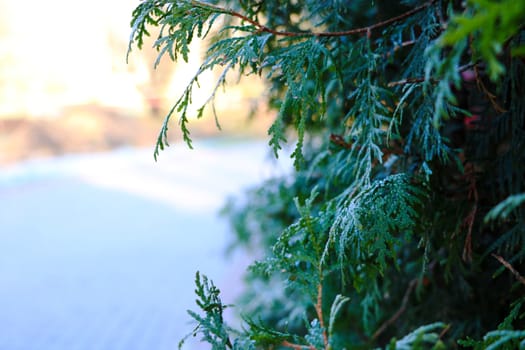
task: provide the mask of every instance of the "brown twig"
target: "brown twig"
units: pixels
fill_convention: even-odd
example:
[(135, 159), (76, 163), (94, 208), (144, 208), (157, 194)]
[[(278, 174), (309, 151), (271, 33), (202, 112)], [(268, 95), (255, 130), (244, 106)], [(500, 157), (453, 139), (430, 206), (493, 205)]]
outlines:
[(296, 350), (304, 350), (305, 348), (313, 350), (315, 350), (315, 347), (311, 345), (302, 345), (289, 342), (285, 340), (281, 344), (282, 346), (290, 348)]
[(446, 333), (450, 330), (451, 326), (450, 324), (448, 325), (446, 325), (446, 326), (440, 333), (438, 337), (440, 339), (442, 339)]
[(464, 224), (468, 225), (468, 229), (467, 236), (466, 236), (462, 255), (462, 259), (466, 262), (470, 262), (472, 259), (472, 233), (473, 225), (475, 218), (477, 210), (477, 204), (475, 203), (467, 216), (464, 220)]
[(493, 253), (494, 254), (490, 254), (495, 258), (506, 268), (518, 279), (518, 281), (524, 285), (525, 285), (525, 278), (518, 273), (510, 263), (509, 263), (502, 257)]
[(340, 135), (335, 134), (331, 134), (330, 137), (330, 141), (335, 144), (343, 148), (347, 149), (351, 149), (352, 147), (352, 145), (344, 140), (344, 137)]
[[(323, 290), (322, 283), (320, 282), (317, 289), (318, 292), (317, 297), (317, 301), (315, 305), (315, 308), (320, 325), (323, 330), (323, 340), (325, 349), (328, 349), (328, 339), (325, 327), (323, 315), (322, 310), (322, 300)], [(315, 347), (312, 345), (302, 345), (289, 342), (285, 340), (280, 345), (297, 350), (302, 350), (306, 348), (308, 349), (315, 350)]]
[(394, 54), (396, 52), (401, 49), (414, 45), (417, 41), (415, 40), (408, 40), (410, 41), (406, 41), (394, 46), (392, 50), (388, 52), (384, 55), (384, 58), (388, 58)]
[(467, 174), (468, 180), (470, 181), (469, 185), (469, 189), (468, 198), (474, 200), (474, 203), (472, 208), (467, 216), (464, 220), (464, 224), (468, 226), (468, 230), (464, 246), (462, 257), (464, 261), (470, 262), (472, 259), (472, 232), (477, 212), (477, 208), (479, 199), (477, 188), (476, 179), (473, 167), (470, 163), (470, 168)]
[[(416, 78), (408, 78), (393, 82), (388, 83), (387, 85), (388, 87), (392, 87), (414, 83), (420, 83), (425, 81), (425, 77), (418, 77)], [(466, 64), (458, 68), (458, 72), (463, 72), (471, 68), (476, 66), (479, 62), (478, 60), (477, 62)], [(429, 80), (433, 83), (439, 82), (438, 81), (438, 80), (431, 77)]]
[(376, 339), (393, 323), (403, 314), (407, 307), (410, 296), (417, 284), (418, 280), (417, 277), (410, 282), (402, 300), (401, 306), (395, 314), (382, 324), (380, 328), (373, 334), (372, 339)]
[(441, 5), (439, 5), (439, 6), (435, 8), (436, 17), (438, 18), (440, 25), (442, 30), (445, 30), (447, 27), (447, 23), (443, 17), (443, 13), (441, 7)]
[(328, 349), (328, 339), (325, 326), (322, 309), (323, 291), (322, 280), (321, 278), (321, 282), (319, 282), (317, 290), (317, 301), (315, 307), (315, 308), (319, 322), (320, 325), (323, 331), (323, 339), (325, 347), (325, 349)]
[(476, 82), (479, 90), (483, 92), (490, 102), (495, 111), (500, 114), (501, 114), (507, 111), (506, 110), (498, 104), (497, 100), (495, 95), (489, 91), (484, 82), (482, 81), (479, 70), (477, 66), (474, 66), (474, 71), (476, 79)]
[[(387, 85), (388, 87), (392, 87), (409, 84), (416, 83), (420, 83), (425, 81), (425, 79), (424, 77), (420, 77), (418, 78), (408, 78), (393, 82), (388, 83)], [(433, 81), (433, 79), (430, 80)]]
[(321, 37), (337, 37), (368, 33), (378, 28), (386, 26), (411, 16), (427, 8), (438, 0), (431, 0), (418, 7), (412, 9), (404, 13), (386, 20), (376, 23), (366, 27), (357, 28), (345, 31), (327, 32), (301, 32), (279, 31), (268, 27), (234, 10), (225, 8), (195, 0), (191, 3), (198, 7), (215, 9), (218, 12), (230, 15), (238, 18), (253, 25), (261, 32), (269, 33), (277, 36), (300, 37), (308, 36)]

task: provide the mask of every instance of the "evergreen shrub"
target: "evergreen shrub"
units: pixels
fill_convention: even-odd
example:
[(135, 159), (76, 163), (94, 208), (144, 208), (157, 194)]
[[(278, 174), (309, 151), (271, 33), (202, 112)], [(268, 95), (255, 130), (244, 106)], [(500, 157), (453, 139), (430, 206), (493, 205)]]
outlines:
[(188, 109), (201, 72), (220, 68), (215, 90), (197, 113), (200, 118), (207, 107), (213, 109), (215, 91), (229, 82), (228, 75), (258, 75), (267, 87), (267, 103), (277, 114), (269, 130), (269, 145), (277, 155), (285, 142), (293, 142), (295, 171), (288, 176), (274, 178), (247, 192), (245, 200), (231, 201), (227, 209), (236, 233), (236, 246), (260, 252), (265, 256), (249, 268), (245, 295), (237, 305), (245, 320), (242, 329), (234, 329), (223, 320), (224, 305), (217, 287), (203, 275), (196, 274), (197, 311), (189, 311), (197, 326), (193, 332), (216, 349), (425, 349), (430, 348), (525, 349), (525, 278), (525, 86), (525, 0), (302, 0), (234, 0), (212, 1), (182, 0), (142, 0), (133, 13), (130, 46), (141, 48), (151, 26), (160, 29), (154, 44), (160, 58), (188, 60), (191, 40), (207, 40), (208, 47), (201, 67), (166, 117), (158, 139), (155, 156), (167, 145), (167, 130), (176, 115), (185, 141), (191, 146)]

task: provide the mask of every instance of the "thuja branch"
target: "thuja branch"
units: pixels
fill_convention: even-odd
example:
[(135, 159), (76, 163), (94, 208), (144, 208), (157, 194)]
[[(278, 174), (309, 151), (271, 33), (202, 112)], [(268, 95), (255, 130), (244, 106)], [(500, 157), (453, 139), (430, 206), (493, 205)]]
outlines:
[(206, 3), (196, 0), (192, 0), (190, 3), (196, 7), (211, 9), (217, 12), (229, 15), (240, 19), (251, 24), (257, 28), (259, 32), (266, 32), (277, 36), (298, 37), (310, 36), (311, 37), (336, 37), (354, 35), (358, 34), (369, 33), (373, 30), (389, 25), (409, 17), (427, 8), (436, 2), (438, 0), (431, 0), (421, 5), (392, 18), (364, 27), (356, 28), (346, 31), (324, 32), (299, 32), (281, 31), (273, 29), (262, 24), (255, 20), (248, 17), (243, 14), (231, 9), (222, 8), (222, 7)]

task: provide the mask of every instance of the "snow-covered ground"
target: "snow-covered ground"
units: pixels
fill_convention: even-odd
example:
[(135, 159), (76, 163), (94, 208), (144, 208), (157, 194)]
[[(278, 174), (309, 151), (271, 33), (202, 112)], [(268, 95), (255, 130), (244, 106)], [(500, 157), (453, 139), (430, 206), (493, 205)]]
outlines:
[[(0, 350), (72, 350), (76, 349), (139, 350), (177, 349), (178, 340), (192, 328), (185, 310), (194, 308), (193, 280), (197, 269), (209, 276), (223, 292), (224, 302), (231, 303), (241, 287), (240, 280), (247, 258), (239, 255), (226, 259), (223, 253), (229, 239), (227, 223), (216, 215), (226, 197), (273, 174), (285, 172), (289, 165), (285, 162), (275, 166), (264, 142), (227, 143), (216, 140), (197, 143), (193, 151), (182, 145), (173, 146), (161, 154), (158, 163), (154, 162), (151, 150), (124, 149), (104, 154), (79, 155), (28, 162), (0, 169)], [(207, 349), (191, 342), (185, 349)]]

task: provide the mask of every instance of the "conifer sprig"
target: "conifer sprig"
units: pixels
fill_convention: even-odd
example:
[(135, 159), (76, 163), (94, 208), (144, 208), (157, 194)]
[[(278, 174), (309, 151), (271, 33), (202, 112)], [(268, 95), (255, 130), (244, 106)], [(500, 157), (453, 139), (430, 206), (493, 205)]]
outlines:
[[(230, 30), (244, 32), (245, 36), (228, 39), (221, 39), (209, 48), (206, 61), (199, 69), (179, 99), (168, 113), (160, 132), (154, 154), (156, 158), (168, 143), (168, 133), (169, 121), (176, 111), (179, 115), (179, 122), (184, 141), (191, 147), (191, 139), (188, 124), (188, 107), (192, 101), (193, 84), (198, 84), (198, 77), (205, 71), (220, 65), (225, 67), (206, 103), (197, 109), (197, 118), (202, 117), (206, 104), (211, 103), (218, 127), (219, 125), (213, 104), (217, 88), (225, 83), (227, 74), (230, 69), (239, 69), (242, 75), (248, 66), (251, 72), (258, 72), (267, 68), (269, 79), (282, 80), (288, 87), (281, 104), (279, 117), (269, 130), (271, 138), (270, 144), (276, 153), (286, 139), (284, 126), (281, 120), (291, 114), (297, 115), (294, 119), (297, 126), (298, 138), (296, 150), (293, 154), (297, 167), (304, 163), (302, 151), (306, 125), (309, 119), (322, 120), (325, 108), (326, 86), (322, 85), (328, 71), (336, 74), (331, 80), (341, 80), (341, 69), (333, 61), (333, 57), (326, 44), (318, 39), (355, 35), (365, 33), (369, 38), (372, 31), (412, 16), (432, 6), (436, 0), (429, 1), (402, 14), (369, 26), (341, 32), (314, 32), (296, 33), (274, 30), (236, 11), (204, 2), (192, 0), (175, 1), (171, 0), (145, 0), (133, 11), (132, 31), (128, 55), (134, 42), (140, 49), (144, 42), (144, 37), (150, 35), (147, 28), (151, 25), (160, 27), (160, 33), (153, 46), (159, 51), (156, 65), (166, 53), (175, 61), (180, 53), (184, 61), (188, 60), (189, 45), (195, 36), (204, 39), (209, 33), (218, 16), (223, 15), (234, 17), (248, 23), (248, 26), (227, 26), (221, 32)], [(380, 149), (376, 142), (368, 142), (366, 147), (359, 151), (359, 156), (366, 164), (364, 169), (369, 175), (372, 159), (380, 159)], [(281, 36), (289, 39), (281, 43), (283, 50), (265, 52), (264, 47), (269, 40)], [(380, 88), (375, 86), (368, 91), (373, 93), (367, 96), (368, 102), (376, 105), (380, 102), (372, 99), (381, 98), (374, 93)], [(318, 83), (314, 87), (302, 83), (308, 81)], [(374, 133), (380, 131), (377, 126), (370, 130)], [(369, 55), (371, 62), (377, 60)], [(377, 135), (371, 138), (377, 141)], [(377, 105), (381, 109), (385, 107)]]
[(202, 335), (202, 340), (211, 344), (214, 350), (224, 349), (235, 349), (228, 334), (233, 331), (224, 321), (223, 314), (224, 310), (227, 306), (223, 304), (220, 298), (220, 290), (206, 276), (196, 272), (195, 283), (196, 287), (195, 292), (198, 298), (196, 302), (198, 306), (202, 311), (204, 315), (188, 310), (188, 314), (197, 322), (196, 328), (183, 339), (179, 342), (179, 349), (183, 347), (185, 341), (191, 336)]

